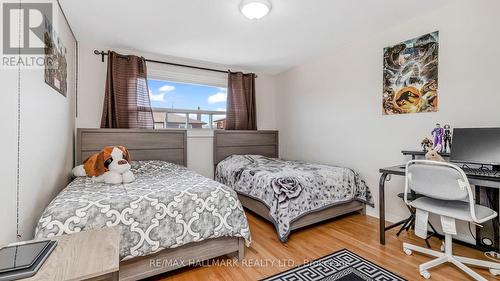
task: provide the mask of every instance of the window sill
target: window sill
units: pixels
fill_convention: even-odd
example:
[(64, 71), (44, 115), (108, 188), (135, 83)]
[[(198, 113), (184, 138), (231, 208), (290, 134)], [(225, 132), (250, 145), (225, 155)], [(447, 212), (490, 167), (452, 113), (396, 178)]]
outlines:
[(188, 129), (184, 129), (178, 128), (180, 129), (174, 128), (161, 128), (159, 129), (154, 129), (157, 130), (162, 130), (183, 131), (187, 131), (187, 137), (213, 137), (214, 135), (214, 131), (219, 129), (204, 128), (192, 129), (193, 128)]
[(190, 138), (206, 138), (208, 137), (213, 138), (214, 134), (214, 129), (187, 129), (187, 137)]

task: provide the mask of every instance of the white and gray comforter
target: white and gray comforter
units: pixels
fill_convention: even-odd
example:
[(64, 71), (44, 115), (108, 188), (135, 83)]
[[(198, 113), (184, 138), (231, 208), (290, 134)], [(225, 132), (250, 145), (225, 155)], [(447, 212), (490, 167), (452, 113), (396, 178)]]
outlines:
[(190, 243), (224, 236), (243, 237), (248, 247), (251, 240), (248, 223), (240, 202), (232, 189), (178, 165), (161, 161), (133, 161), (131, 166), (136, 178), (133, 183), (118, 185), (109, 185), (102, 183), (95, 183), (89, 178), (81, 177), (74, 180), (50, 203), (43, 213), (38, 223), (35, 236), (41, 238), (118, 225), (122, 230), (120, 253), (121, 260), (151, 254), (167, 248), (174, 248)]
[(266, 205), (270, 210), (270, 215), (273, 219), (281, 241), (285, 243), (290, 232), (290, 224), (295, 220), (307, 214), (338, 204), (356, 200), (373, 205), (372, 197), (369, 188), (356, 172), (347, 168), (313, 164), (297, 161), (287, 161), (256, 155), (232, 155), (220, 162), (216, 169), (216, 180), (232, 188), (242, 194), (258, 200)]

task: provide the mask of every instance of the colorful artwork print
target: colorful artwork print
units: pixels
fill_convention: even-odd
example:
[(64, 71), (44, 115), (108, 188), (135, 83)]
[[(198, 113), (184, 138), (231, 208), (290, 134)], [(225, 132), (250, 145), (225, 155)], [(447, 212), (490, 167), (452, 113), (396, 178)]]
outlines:
[(434, 112), (438, 111), (438, 47), (439, 32), (438, 31), (405, 41), (395, 46), (384, 48), (383, 91), (383, 115), (429, 112)]
[(67, 66), (66, 53), (67, 51), (53, 27), (49, 21), (45, 20), (46, 25), (45, 26), (44, 38), (45, 48), (45, 66), (44, 77), (45, 83), (66, 97), (67, 91)]

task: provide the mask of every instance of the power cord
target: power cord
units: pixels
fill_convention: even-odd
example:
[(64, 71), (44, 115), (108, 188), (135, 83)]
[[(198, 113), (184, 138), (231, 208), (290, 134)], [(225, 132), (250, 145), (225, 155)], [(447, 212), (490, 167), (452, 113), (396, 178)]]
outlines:
[[(20, 194), (21, 178), (20, 174), (21, 168), (20, 169), (21, 153), (20, 149), (21, 145), (21, 67), (18, 63), (17, 96), (17, 124), (16, 128), (17, 138), (17, 148), (16, 171), (16, 237), (17, 241), (21, 241), (22, 235), (20, 228)], [(19, 46), (21, 46), (21, 17), (19, 17), (18, 26), (18, 42)], [(21, 0), (19, 2), (19, 10), (22, 11), (22, 5)], [(18, 56), (21, 57), (21, 47), (19, 47), (18, 50)]]
[(472, 231), (471, 227), (471, 223), (469, 221), (468, 223), (468, 228), (470, 233), (474, 240), (476, 240), (476, 238)]

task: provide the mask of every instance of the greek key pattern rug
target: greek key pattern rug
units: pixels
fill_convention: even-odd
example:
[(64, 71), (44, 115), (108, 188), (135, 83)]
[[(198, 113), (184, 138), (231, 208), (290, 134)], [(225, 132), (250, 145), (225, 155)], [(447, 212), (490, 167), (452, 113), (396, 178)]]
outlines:
[(402, 278), (391, 272), (382, 268), (347, 250), (343, 249), (314, 261), (297, 267), (262, 280), (265, 281), (335, 281), (337, 280), (344, 281), (406, 281), (406, 279)]

